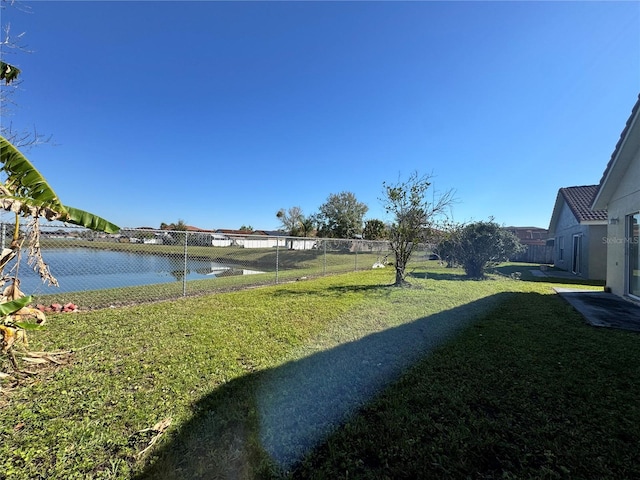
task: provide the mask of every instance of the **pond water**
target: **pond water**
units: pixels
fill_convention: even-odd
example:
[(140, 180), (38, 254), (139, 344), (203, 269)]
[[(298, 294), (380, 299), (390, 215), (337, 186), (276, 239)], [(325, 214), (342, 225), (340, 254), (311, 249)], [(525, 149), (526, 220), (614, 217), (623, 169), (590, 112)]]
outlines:
[[(102, 289), (175, 282), (182, 282), (185, 277), (185, 260), (183, 255), (172, 256), (81, 248), (68, 248), (64, 249), (43, 249), (42, 255), (50, 270), (59, 283), (59, 287), (50, 287), (43, 283), (32, 267), (28, 265), (24, 257), (20, 263), (18, 275), (21, 290), (27, 294), (43, 294)], [(199, 258), (187, 257), (186, 280), (213, 278), (222, 276), (256, 274), (261, 272)]]

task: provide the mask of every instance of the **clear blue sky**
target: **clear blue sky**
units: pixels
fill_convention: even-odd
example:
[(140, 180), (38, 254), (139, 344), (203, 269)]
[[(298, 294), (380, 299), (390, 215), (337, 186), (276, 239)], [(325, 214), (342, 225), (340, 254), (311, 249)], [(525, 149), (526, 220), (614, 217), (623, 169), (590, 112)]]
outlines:
[(52, 135), (56, 145), (36, 147), (27, 154), (67, 204), (99, 214), (123, 227), (157, 226), (179, 220), (201, 228), (237, 228), (244, 224), (260, 229), (277, 229), (276, 211), (282, 207), (301, 206), (305, 214), (313, 214), (331, 193), (349, 191), (370, 207), (366, 218), (385, 219), (380, 203), (382, 184), (414, 172), (433, 173), (436, 190), (456, 189), (458, 201), (452, 212), (456, 221), (482, 220), (492, 216), (503, 225), (548, 227), (558, 187), (598, 183), (640, 90), (640, 2), (104, 2), (30, 2), (31, 14), (10, 8), (2, 10), (2, 24), (11, 23), (12, 33), (25, 32), (22, 42), (33, 52), (4, 58), (23, 69), (23, 81), (12, 116), (2, 121)]

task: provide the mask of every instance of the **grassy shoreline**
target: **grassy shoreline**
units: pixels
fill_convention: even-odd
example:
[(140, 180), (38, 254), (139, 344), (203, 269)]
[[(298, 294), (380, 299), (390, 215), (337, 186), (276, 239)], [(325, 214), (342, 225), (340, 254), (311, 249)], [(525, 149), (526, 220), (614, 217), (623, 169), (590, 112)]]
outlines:
[[(77, 349), (69, 364), (44, 373), (25, 386), (12, 390), (0, 413), (0, 471), (7, 479), (48, 478), (213, 478), (217, 475), (238, 478), (355, 478), (409, 478), (416, 473), (438, 474), (442, 478), (463, 478), (475, 469), (490, 478), (535, 478), (533, 467), (539, 466), (553, 478), (567, 476), (564, 469), (580, 474), (577, 461), (594, 451), (579, 440), (599, 424), (598, 436), (609, 439), (596, 472), (634, 473), (631, 455), (613, 455), (614, 450), (639, 440), (640, 412), (628, 407), (629, 395), (622, 383), (633, 391), (640, 382), (640, 373), (630, 357), (638, 342), (637, 335), (590, 329), (552, 293), (550, 283), (512, 280), (504, 276), (481, 282), (464, 279), (461, 272), (432, 266), (411, 276), (412, 289), (388, 288), (394, 277), (391, 269), (359, 272), (253, 289), (125, 308), (52, 316), (47, 330), (31, 336), (33, 350)], [(269, 458), (261, 439), (260, 388), (269, 377), (292, 364), (335, 352), (344, 347), (437, 316), (455, 318), (458, 311), (479, 319), (422, 361), (389, 389), (290, 472), (283, 471)], [(156, 446), (142, 457), (136, 457), (148, 444), (149, 434), (139, 432), (168, 417), (173, 422)], [(549, 439), (568, 426), (575, 435), (564, 436), (566, 455)], [(607, 410), (625, 419), (622, 427), (607, 416), (604, 404), (617, 403), (618, 408)], [(600, 343), (606, 346), (610, 361), (592, 361)], [(587, 415), (591, 399), (596, 408), (593, 418)], [(562, 393), (568, 380), (572, 379), (570, 394)]]

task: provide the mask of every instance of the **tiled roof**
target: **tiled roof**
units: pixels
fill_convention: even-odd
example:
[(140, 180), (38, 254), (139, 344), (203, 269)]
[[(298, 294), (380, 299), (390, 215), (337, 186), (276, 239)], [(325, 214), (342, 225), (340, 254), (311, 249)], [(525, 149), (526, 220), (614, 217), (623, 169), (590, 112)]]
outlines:
[(599, 185), (589, 185), (587, 186), (578, 186), (561, 188), (560, 191), (565, 201), (579, 222), (592, 221), (607, 221), (607, 210), (591, 210), (590, 207), (594, 199), (598, 192)]
[(218, 229), (214, 232), (217, 233), (231, 235), (266, 235), (265, 231), (259, 230), (255, 230), (249, 231), (245, 230), (223, 229)]

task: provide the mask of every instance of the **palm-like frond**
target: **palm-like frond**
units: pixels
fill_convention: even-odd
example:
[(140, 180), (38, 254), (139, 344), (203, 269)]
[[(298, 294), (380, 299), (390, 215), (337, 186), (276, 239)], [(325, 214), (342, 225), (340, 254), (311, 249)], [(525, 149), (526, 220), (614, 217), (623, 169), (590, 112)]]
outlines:
[(0, 80), (5, 80), (5, 84), (8, 85), (12, 82), (15, 81), (20, 74), (21, 70), (14, 66), (6, 63), (0, 60)]
[(59, 219), (65, 222), (85, 227), (95, 231), (101, 231), (107, 233), (117, 233), (121, 228), (101, 217), (83, 210), (68, 206), (65, 205), (66, 215), (61, 215)]
[(0, 208), (26, 216), (38, 217), (42, 216), (49, 220), (57, 220), (108, 233), (114, 233), (118, 231), (119, 227), (98, 216), (76, 208), (66, 206), (61, 203), (57, 195), (44, 178), (27, 158), (5, 138), (0, 135), (0, 171), (4, 171), (8, 177), (4, 186), (0, 185)]
[(50, 208), (62, 214), (65, 210), (57, 195), (40, 173), (26, 157), (4, 137), (0, 136), (0, 159), (1, 165), (0, 169), (6, 173), (7, 177), (6, 187), (14, 196), (29, 200), (30, 205)]

